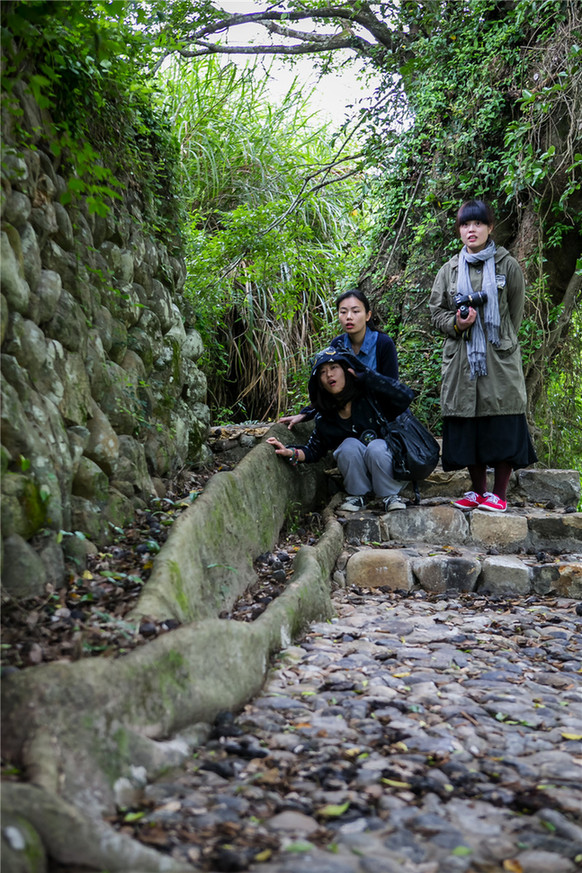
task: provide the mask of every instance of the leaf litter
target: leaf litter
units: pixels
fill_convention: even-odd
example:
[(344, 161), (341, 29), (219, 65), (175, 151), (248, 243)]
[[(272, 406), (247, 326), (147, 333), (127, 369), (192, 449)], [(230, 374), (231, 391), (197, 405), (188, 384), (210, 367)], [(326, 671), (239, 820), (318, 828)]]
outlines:
[[(135, 605), (151, 573), (155, 557), (167, 539), (174, 522), (194, 501), (215, 473), (230, 469), (216, 457), (214, 467), (198, 472), (183, 471), (168, 483), (165, 497), (152, 497), (147, 508), (136, 512), (133, 522), (123, 529), (115, 527), (109, 544), (87, 558), (86, 567), (79, 568), (70, 560), (66, 565), (65, 587), (54, 589), (51, 585), (45, 596), (27, 599), (24, 604), (11, 597), (4, 597), (0, 621), (2, 630), (1, 666), (4, 673), (55, 661), (72, 661), (90, 657), (118, 657), (160, 635), (178, 627), (179, 620), (168, 619), (161, 622), (145, 619), (138, 623), (125, 618)], [(316, 542), (320, 516), (311, 514), (304, 519), (296, 520), (292, 530), (282, 530), (278, 546), (272, 552), (260, 555), (255, 562), (256, 580), (230, 609), (221, 613), (220, 618), (243, 621), (254, 621), (285, 588), (293, 570), (294, 557), (302, 544)]]

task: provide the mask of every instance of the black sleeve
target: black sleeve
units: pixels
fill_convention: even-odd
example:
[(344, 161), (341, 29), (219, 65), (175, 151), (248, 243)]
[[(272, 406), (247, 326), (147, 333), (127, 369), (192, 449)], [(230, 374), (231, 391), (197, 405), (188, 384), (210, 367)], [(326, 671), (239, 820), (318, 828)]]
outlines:
[(391, 337), (384, 333), (378, 332), (376, 351), (377, 371), (383, 375), (394, 379), (398, 379), (399, 373), (397, 353), (395, 344)]
[(369, 392), (375, 395), (381, 402), (383, 406), (387, 406), (396, 415), (408, 408), (415, 396), (414, 391), (400, 381), (383, 375), (368, 368), (360, 378), (367, 394)]
[(314, 428), (307, 444), (303, 445), (290, 445), (287, 447), (300, 449), (304, 452), (305, 458), (305, 463), (314, 463), (323, 458), (332, 447), (318, 428), (318, 419), (320, 419), (320, 415), (315, 415), (316, 419)]

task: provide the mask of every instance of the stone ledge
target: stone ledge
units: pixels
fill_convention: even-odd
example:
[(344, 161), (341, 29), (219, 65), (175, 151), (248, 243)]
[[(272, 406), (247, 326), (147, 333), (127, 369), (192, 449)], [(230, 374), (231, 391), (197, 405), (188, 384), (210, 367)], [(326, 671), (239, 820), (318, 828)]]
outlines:
[(536, 507), (511, 510), (501, 514), (496, 514), (478, 510), (464, 512), (447, 503), (433, 504), (423, 503), (419, 506), (411, 505), (404, 511), (396, 511), (382, 516), (367, 509), (343, 518), (345, 538), (350, 543), (398, 543), (421, 542), (451, 545), (474, 545), (484, 548), (494, 548), (501, 553), (547, 549), (568, 552), (582, 550), (582, 513), (559, 510), (546, 510)]
[(522, 555), (488, 555), (473, 548), (452, 548), (418, 543), (405, 548), (385, 546), (376, 548), (361, 546), (351, 553), (344, 551), (338, 560), (334, 576), (337, 585), (355, 585), (371, 588), (384, 587), (406, 591), (421, 589), (434, 593), (442, 593), (448, 590), (483, 593), (495, 596), (523, 596), (533, 593), (540, 595), (552, 595), (582, 599), (582, 551), (559, 561), (546, 562), (547, 555), (541, 554), (541, 561)]
[[(576, 507), (580, 502), (582, 491), (579, 470), (542, 469), (528, 468), (513, 472), (510, 478), (508, 490), (509, 501), (514, 504), (520, 502), (549, 506)], [(428, 479), (419, 484), (422, 498), (444, 497), (455, 498), (471, 488), (470, 479), (466, 471), (444, 472), (439, 465)], [(493, 473), (488, 473), (488, 488), (493, 491)], [(412, 488), (408, 487), (402, 492), (408, 497), (413, 498)]]

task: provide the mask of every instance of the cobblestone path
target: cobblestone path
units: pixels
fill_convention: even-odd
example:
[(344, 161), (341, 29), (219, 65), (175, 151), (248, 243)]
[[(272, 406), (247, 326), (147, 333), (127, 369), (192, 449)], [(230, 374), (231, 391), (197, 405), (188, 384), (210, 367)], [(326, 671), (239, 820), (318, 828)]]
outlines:
[(280, 654), (262, 694), (234, 718), (225, 713), (186, 769), (146, 789), (147, 812), (133, 833), (206, 871), (248, 870), (267, 873), (573, 873), (582, 869), (582, 623), (576, 601), (553, 599), (490, 600), (473, 594), (411, 595), (351, 588), (335, 593), (336, 618), (313, 626), (303, 640)]

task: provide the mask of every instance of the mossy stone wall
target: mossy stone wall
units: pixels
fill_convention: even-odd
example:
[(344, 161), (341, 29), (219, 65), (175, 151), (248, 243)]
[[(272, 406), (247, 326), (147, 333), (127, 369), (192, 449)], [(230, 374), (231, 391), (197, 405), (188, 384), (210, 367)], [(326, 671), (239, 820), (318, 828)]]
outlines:
[[(3, 589), (17, 598), (45, 593), (47, 584), (64, 585), (65, 549), (77, 555), (108, 541), (112, 525), (124, 526), (177, 468), (202, 462), (209, 452), (205, 442), (209, 425), (205, 377), (197, 365), (204, 348), (182, 294), (186, 272), (178, 242), (159, 237), (148, 228), (138, 179), (103, 216), (91, 213), (83, 197), (65, 206), (60, 200), (67, 187), (66, 171), (49, 149), (48, 122), (38, 107), (32, 112), (28, 93), (20, 117), (13, 111), (3, 116), (0, 255), (1, 357), (1, 420)], [(35, 580), (23, 587), (22, 579)]]

